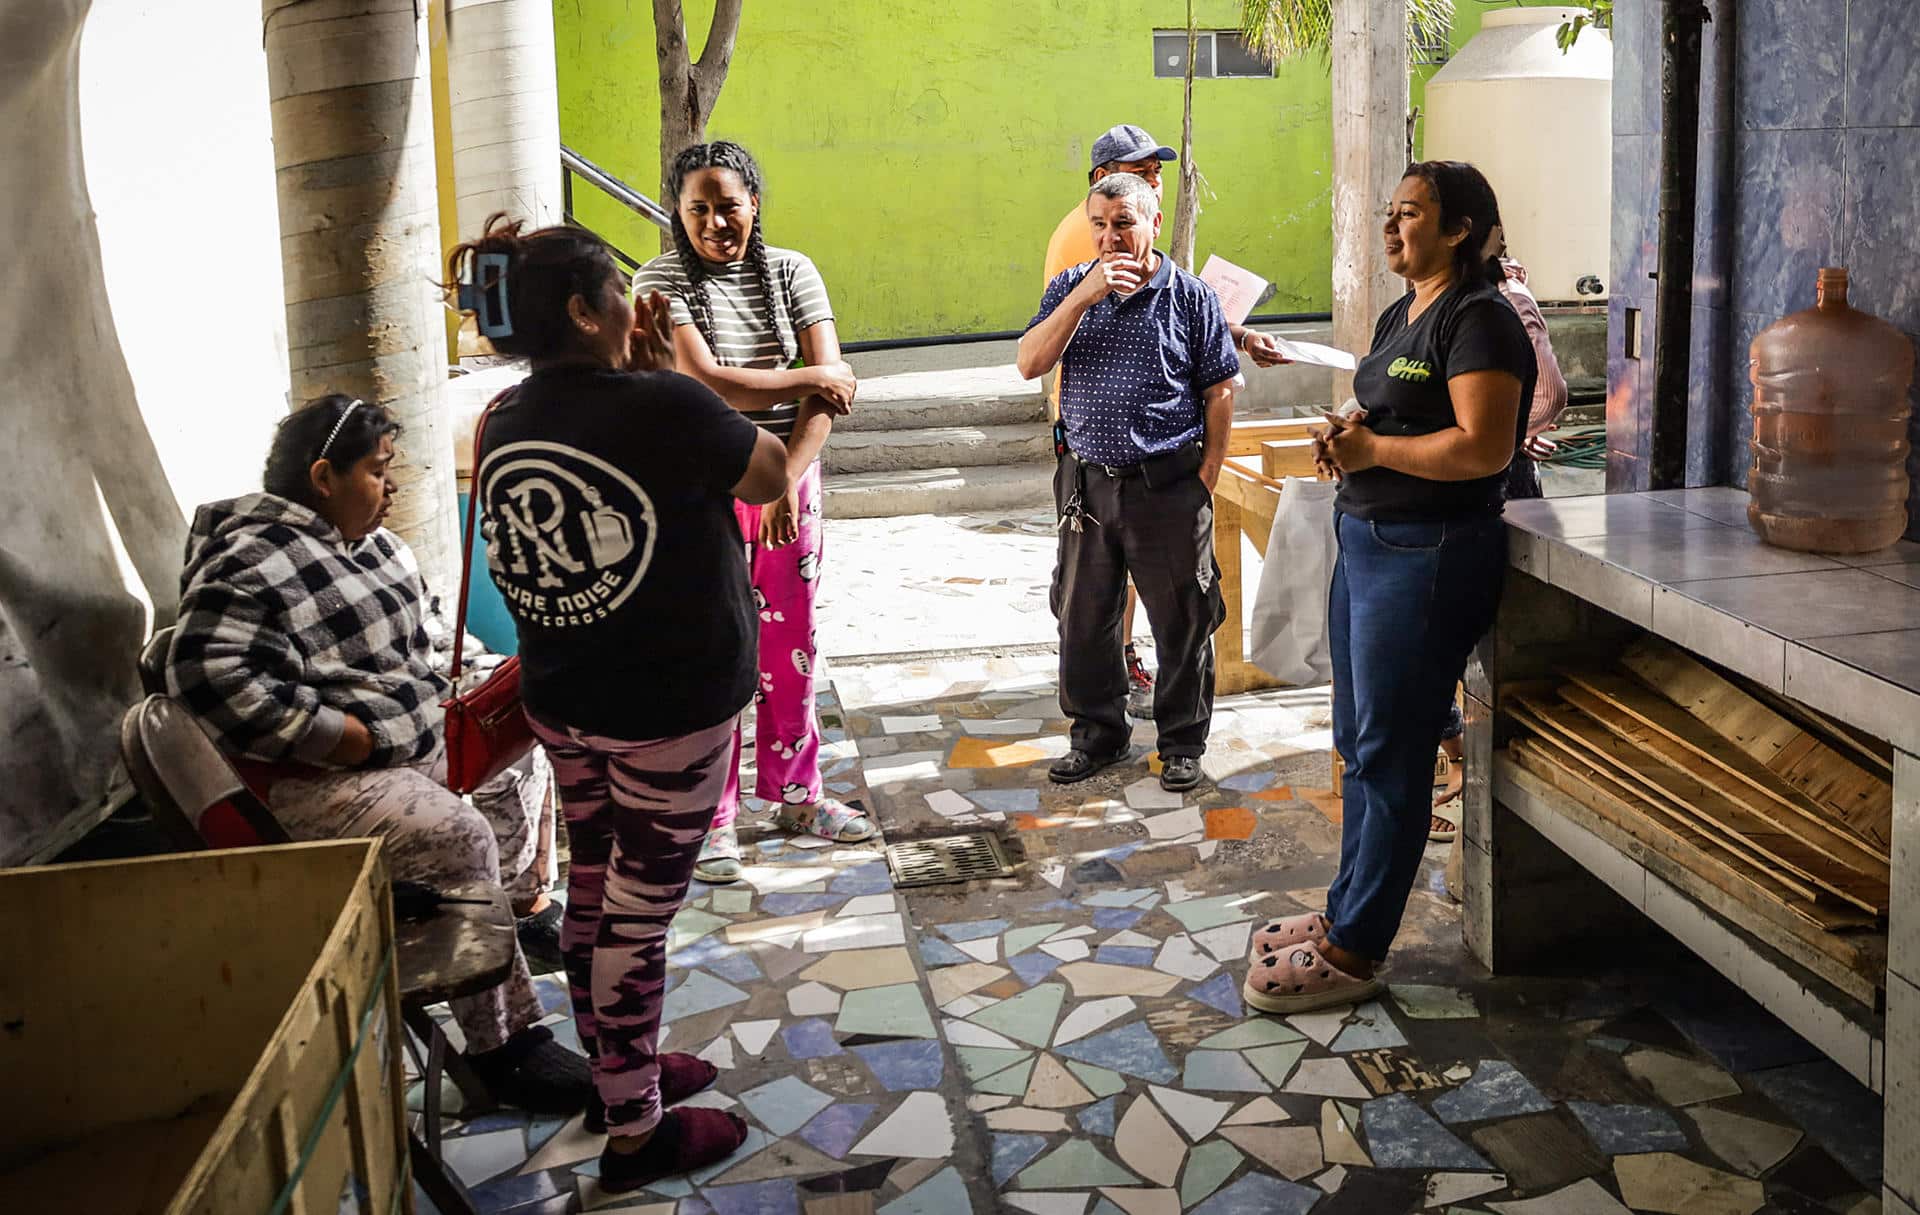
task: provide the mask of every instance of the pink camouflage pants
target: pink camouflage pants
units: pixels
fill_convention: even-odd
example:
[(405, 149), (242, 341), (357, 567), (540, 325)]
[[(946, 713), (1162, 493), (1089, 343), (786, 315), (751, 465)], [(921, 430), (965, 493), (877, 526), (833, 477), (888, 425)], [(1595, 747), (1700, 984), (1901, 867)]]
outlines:
[(658, 1042), (665, 992), (668, 929), (683, 904), (700, 845), (708, 830), (736, 724), (731, 720), (687, 735), (635, 742), (601, 737), (527, 715), (551, 761), (571, 841), (568, 892), (561, 941), (579, 1039), (592, 1064), (596, 1088), (606, 1108), (609, 1134), (634, 1136), (655, 1127), (662, 1117)]
[[(798, 537), (788, 545), (764, 549), (758, 541), (763, 508), (736, 502), (735, 512), (749, 547), (749, 567), (759, 619), (759, 685), (756, 691), (756, 797), (787, 805), (805, 805), (819, 800), (823, 792), (819, 764), (820, 736), (814, 705), (815, 630), (814, 605), (823, 552), (820, 466), (816, 461), (798, 483)], [(736, 726), (726, 784), (712, 823), (715, 831), (733, 825), (741, 800), (739, 763), (743, 747), (741, 730)]]

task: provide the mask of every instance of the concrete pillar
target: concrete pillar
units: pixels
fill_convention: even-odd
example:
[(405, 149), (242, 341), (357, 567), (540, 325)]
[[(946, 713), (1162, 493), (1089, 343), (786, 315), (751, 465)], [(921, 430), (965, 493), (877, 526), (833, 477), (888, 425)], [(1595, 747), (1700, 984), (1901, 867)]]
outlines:
[(389, 407), (404, 426), (394, 471), (401, 490), (388, 524), (413, 547), (430, 591), (450, 610), (459, 582), (452, 442), (444, 395), (447, 367), (442, 297), (434, 284), (442, 277), (425, 7), (412, 0), (263, 0), (293, 396), (296, 405), (328, 392), (346, 392)]
[[(1911, 901), (1890, 920), (1883, 1086), (1885, 1107), (1883, 1201), (1887, 1215), (1920, 1212), (1920, 920)], [(1895, 757), (1891, 887), (1895, 892), (1920, 890), (1920, 757), (1900, 751)]]
[[(1332, 290), (1335, 345), (1361, 355), (1367, 350), (1378, 314), (1405, 292), (1404, 282), (1386, 269), (1380, 233), (1382, 216), (1407, 164), (1408, 61), (1406, 46), (1406, 0), (1333, 0), (1332, 74), (1334, 190)], [(1333, 405), (1337, 406), (1352, 394), (1352, 374), (1335, 372)]]
[(503, 211), (536, 227), (559, 223), (564, 214), (552, 7), (550, 0), (448, 0), (448, 61), (455, 184), (460, 240), (477, 235), (489, 214)]
[[(1572, 950), (1603, 949), (1658, 933), (1651, 922), (1498, 799), (1492, 779), (1495, 756), (1505, 745), (1512, 727), (1502, 714), (1504, 691), (1512, 683), (1553, 677), (1557, 671), (1591, 661), (1594, 654), (1616, 650), (1632, 628), (1562, 590), (1510, 568), (1495, 627), (1479, 645), (1465, 672), (1464, 785), (1462, 815), (1462, 924), (1464, 944), (1494, 974), (1523, 973), (1546, 961), (1564, 961)], [(1578, 918), (1561, 913), (1570, 905), (1581, 909)]]

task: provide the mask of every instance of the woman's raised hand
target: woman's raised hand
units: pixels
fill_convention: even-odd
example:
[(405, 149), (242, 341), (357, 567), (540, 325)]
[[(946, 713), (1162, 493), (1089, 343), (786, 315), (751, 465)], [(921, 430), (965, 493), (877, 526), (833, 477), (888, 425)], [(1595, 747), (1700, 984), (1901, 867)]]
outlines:
[(634, 323), (626, 371), (678, 371), (673, 338), (669, 304), (664, 294), (657, 290), (634, 298)]
[(842, 416), (849, 414), (858, 389), (858, 381), (851, 366), (844, 361), (836, 361), (813, 368), (816, 374), (815, 393), (826, 403), (835, 415)]

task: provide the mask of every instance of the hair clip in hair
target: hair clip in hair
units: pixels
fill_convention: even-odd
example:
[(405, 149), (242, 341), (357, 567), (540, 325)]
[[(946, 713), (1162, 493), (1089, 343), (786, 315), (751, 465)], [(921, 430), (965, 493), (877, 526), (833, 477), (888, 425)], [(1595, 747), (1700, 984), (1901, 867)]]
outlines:
[(1496, 223), (1490, 229), (1486, 240), (1483, 244), (1482, 257), (1489, 259), (1500, 256), (1506, 251), (1506, 244), (1503, 225)]
[(460, 310), (474, 312), (478, 331), (488, 338), (510, 337), (513, 333), (507, 291), (507, 271), (510, 255), (503, 253), (476, 253), (473, 258), (473, 279), (458, 284), (457, 305)]
[(317, 459), (325, 459), (328, 452), (349, 418), (357, 408), (361, 407), (365, 403), (360, 399), (356, 398), (350, 401), (339, 417), (319, 451)]

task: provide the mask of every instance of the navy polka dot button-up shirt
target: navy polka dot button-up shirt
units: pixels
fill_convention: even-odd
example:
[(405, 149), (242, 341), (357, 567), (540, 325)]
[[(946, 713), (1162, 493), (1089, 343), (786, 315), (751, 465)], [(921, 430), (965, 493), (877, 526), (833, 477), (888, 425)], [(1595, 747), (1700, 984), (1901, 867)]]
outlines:
[[(1070, 449), (1088, 461), (1115, 466), (1130, 466), (1203, 437), (1205, 390), (1238, 374), (1240, 366), (1228, 323), (1212, 288), (1162, 255), (1161, 264), (1143, 287), (1127, 298), (1110, 293), (1087, 311), (1062, 358), (1061, 412)], [(1050, 317), (1096, 263), (1089, 262), (1065, 270), (1050, 282), (1028, 330)]]

